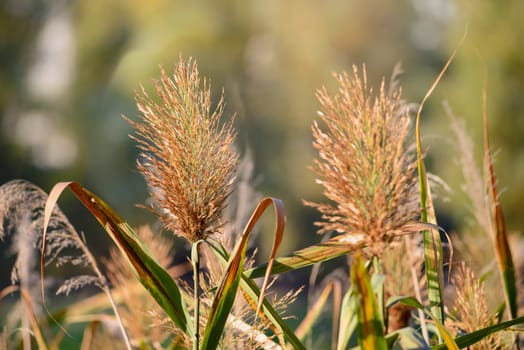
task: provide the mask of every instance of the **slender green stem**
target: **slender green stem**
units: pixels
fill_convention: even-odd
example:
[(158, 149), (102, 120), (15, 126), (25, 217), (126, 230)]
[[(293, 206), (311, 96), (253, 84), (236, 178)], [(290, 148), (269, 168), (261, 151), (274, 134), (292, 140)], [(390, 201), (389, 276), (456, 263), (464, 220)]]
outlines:
[[(375, 291), (377, 300), (379, 313), (382, 320), (382, 324), (384, 324), (385, 317), (385, 313), (384, 290), (384, 284), (380, 283)], [(372, 258), (372, 263), (374, 268), (374, 272), (372, 278), (376, 275), (380, 275), (383, 273), (381, 263), (379, 259), (375, 254)]]
[[(411, 270), (411, 274), (414, 292), (417, 300), (422, 300), (416, 263), (414, 259), (412, 254), (407, 254), (410, 261)], [(417, 309), (418, 314), (420, 321), (421, 332), (423, 337), (427, 344), (430, 344), (430, 340), (428, 331), (426, 323), (426, 319), (423, 310)], [(409, 238), (406, 236), (404, 236), (404, 240), (406, 247), (410, 246)]]
[(199, 296), (200, 288), (200, 268), (199, 253), (198, 248), (199, 244), (204, 241), (200, 240), (193, 243), (192, 247), (191, 258), (193, 267), (194, 279), (193, 297), (194, 307), (194, 327), (195, 329), (193, 343), (193, 350), (198, 350), (200, 346), (200, 333), (199, 328), (200, 306), (200, 300)]

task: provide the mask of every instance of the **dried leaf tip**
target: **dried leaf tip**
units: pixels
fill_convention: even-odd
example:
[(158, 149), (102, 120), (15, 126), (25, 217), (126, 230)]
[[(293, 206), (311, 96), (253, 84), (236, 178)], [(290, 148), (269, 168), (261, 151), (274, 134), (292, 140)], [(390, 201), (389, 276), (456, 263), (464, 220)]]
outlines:
[(220, 123), (224, 109), (223, 94), (214, 110), (211, 109), (211, 90), (206, 79), (201, 81), (195, 60), (189, 59), (187, 62), (180, 58), (171, 77), (161, 67), (161, 78), (153, 83), (159, 102), (150, 97), (143, 87), (136, 95), (137, 107), (141, 114), (139, 122), (127, 119), (135, 130), (135, 135), (130, 136), (137, 141), (141, 153), (138, 162), (138, 169), (144, 176), (149, 186), (151, 195), (156, 202), (153, 210), (157, 213), (167, 229), (191, 242), (205, 238), (219, 229), (221, 212), (230, 193), (238, 160), (238, 156), (233, 147), (236, 135), (231, 121)]
[(319, 234), (331, 231), (351, 235), (355, 234), (364, 235), (368, 248), (372, 254), (380, 254), (385, 244), (396, 236), (406, 231), (410, 221), (417, 217), (419, 211), (417, 194), (416, 163), (412, 154), (408, 153), (406, 144), (411, 121), (408, 111), (408, 104), (401, 99), (401, 91), (394, 79), (388, 92), (383, 81), (378, 94), (368, 87), (365, 66), (361, 76), (354, 66), (352, 76), (345, 73), (335, 76), (339, 84), (339, 91), (334, 95), (330, 95), (325, 88), (318, 91), (317, 95), (321, 108), (318, 115), (324, 127), (314, 122), (312, 129), (314, 139), (313, 144), (318, 153), (318, 158), (314, 160), (313, 170), (318, 176), (317, 182), (324, 187), (324, 194), (332, 203), (320, 203), (304, 202), (308, 205), (316, 208), (322, 213), (322, 221), (315, 224), (320, 227)]

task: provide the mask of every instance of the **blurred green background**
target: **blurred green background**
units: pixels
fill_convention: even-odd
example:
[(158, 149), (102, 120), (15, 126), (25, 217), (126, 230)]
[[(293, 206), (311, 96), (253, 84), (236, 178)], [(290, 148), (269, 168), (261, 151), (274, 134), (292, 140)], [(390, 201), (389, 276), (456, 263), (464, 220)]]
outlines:
[[(57, 181), (76, 180), (102, 197), (133, 225), (152, 222), (154, 217), (134, 205), (147, 200), (146, 184), (135, 169), (136, 150), (134, 142), (128, 138), (130, 127), (120, 116), (136, 117), (133, 95), (141, 84), (150, 90), (152, 79), (159, 76), (159, 64), (169, 70), (180, 55), (196, 58), (201, 74), (210, 78), (216, 97), (224, 86), (228, 117), (237, 113), (238, 147), (243, 154), (249, 149), (254, 157), (257, 191), (285, 200), (288, 223), (282, 254), (318, 241), (312, 222), (318, 218), (318, 213), (302, 205), (302, 199), (321, 200), (321, 188), (314, 183), (314, 175), (308, 168), (314, 156), (310, 127), (318, 106), (313, 92), (322, 86), (334, 87), (332, 74), (365, 63), (371, 84), (378, 85), (382, 76), (389, 77), (396, 63), (401, 62), (405, 72), (401, 79), (407, 101), (419, 102), (466, 31), (466, 38), (454, 61), (424, 110), (422, 124), (425, 145), (429, 147), (428, 169), (448, 182), (455, 192), (444, 195), (450, 200), (439, 204), (439, 212), (446, 226), (461, 228), (469, 207), (462, 195), (460, 174), (442, 102), (447, 100), (458, 117), (465, 118), (481, 159), (481, 94), (484, 66), (488, 77), (488, 103), (493, 148), (500, 151), (496, 159), (496, 167), (510, 231), (520, 232), (524, 226), (524, 66), (524, 2), (518, 0), (473, 2), (464, 0), (345, 1), (341, 0), (265, 0), (179, 1), (169, 0), (71, 1), (3, 0), (0, 4), (0, 184), (17, 177), (31, 180), (48, 192)], [(109, 242), (83, 208), (68, 195), (59, 203), (79, 229), (85, 231), (90, 246), (99, 246), (105, 252)], [(266, 247), (273, 241), (262, 233), (259, 245)]]

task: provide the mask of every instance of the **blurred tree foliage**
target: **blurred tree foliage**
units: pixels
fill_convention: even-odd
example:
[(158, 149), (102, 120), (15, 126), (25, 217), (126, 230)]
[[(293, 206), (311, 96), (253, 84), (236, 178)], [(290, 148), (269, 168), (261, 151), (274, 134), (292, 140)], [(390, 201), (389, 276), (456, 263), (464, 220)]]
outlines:
[[(460, 38), (467, 24), (467, 36), (464, 44), (459, 50), (450, 72), (439, 89), (439, 93), (433, 99), (434, 104), (440, 104), (444, 99), (449, 103), (455, 115), (466, 120), (466, 125), (475, 143), (479, 164), (482, 160), (482, 98), (483, 78), (487, 80), (487, 106), (492, 150), (495, 154), (495, 170), (499, 179), (499, 186), (502, 190), (501, 199), (508, 222), (510, 232), (524, 233), (524, 218), (520, 204), (524, 201), (524, 114), (524, 45), (524, 26), (520, 15), (524, 12), (524, 3), (519, 1), (486, 2), (476, 4), (461, 0), (456, 3), (456, 17), (448, 35), (451, 38)], [(458, 167), (450, 155), (456, 153), (456, 147), (442, 147), (436, 156), (438, 160), (433, 171), (441, 173), (455, 191), (460, 192), (460, 185), (464, 180), (457, 177)], [(432, 118), (432, 124), (444, 133), (448, 128), (443, 126), (447, 120), (441, 108), (436, 108), (439, 115)], [(465, 206), (451, 203), (448, 207), (460, 218), (461, 211)], [(463, 224), (463, 219), (458, 220), (458, 224)], [(432, 147), (433, 152), (438, 147)]]
[[(0, 179), (2, 183), (14, 178), (27, 178), (48, 190), (57, 181), (76, 179), (103, 197), (134, 225), (146, 220), (133, 204), (146, 202), (145, 184), (134, 169), (136, 152), (134, 143), (128, 139), (129, 126), (119, 115), (136, 116), (132, 93), (142, 85), (149, 89), (161, 63), (168, 70), (180, 55), (196, 58), (203, 75), (210, 77), (216, 96), (224, 86), (229, 115), (235, 112), (241, 150), (253, 149), (257, 188), (265, 194), (283, 198), (289, 219), (285, 250), (297, 248), (316, 239), (312, 223), (318, 215), (301, 205), (301, 199), (318, 200), (321, 190), (309, 168), (313, 156), (310, 127), (318, 107), (313, 93), (323, 85), (334, 86), (331, 72), (351, 69), (352, 64), (366, 64), (371, 84), (377, 85), (382, 76), (389, 77), (396, 63), (402, 62), (405, 72), (402, 81), (405, 99), (416, 102), (420, 100), (468, 26), (468, 33), (455, 61), (423, 114), (423, 134), (434, 135), (430, 152), (435, 154), (430, 170), (443, 176), (461, 192), (446, 136), (449, 132), (441, 103), (445, 98), (458, 116), (466, 118), (481, 151), (481, 98), (483, 64), (487, 69), (489, 80), (489, 108), (493, 146), (501, 150), (496, 166), (503, 187), (511, 189), (503, 195), (510, 229), (519, 230), (524, 226), (520, 205), (524, 200), (524, 98), (524, 27), (521, 20), (524, 4), (520, 1), (471, 3), (463, 0), (360, 1), (266, 0), (175, 1), (171, 0), (134, 1), (126, 0), (100, 1), (73, 1), (3, 0), (0, 6)], [(459, 214), (457, 224), (464, 221)]]

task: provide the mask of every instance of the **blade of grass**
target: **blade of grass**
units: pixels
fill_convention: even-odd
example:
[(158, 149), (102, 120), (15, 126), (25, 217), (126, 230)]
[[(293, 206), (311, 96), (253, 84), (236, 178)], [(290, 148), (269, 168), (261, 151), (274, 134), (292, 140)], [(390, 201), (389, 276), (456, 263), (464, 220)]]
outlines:
[(1, 300), (8, 295), (15, 292), (19, 290), (19, 286), (17, 285), (10, 285), (4, 288), (5, 289), (0, 290), (0, 300)]
[(338, 337), (337, 342), (337, 350), (343, 350), (348, 348), (348, 344), (351, 338), (357, 329), (358, 321), (357, 317), (355, 317), (358, 311), (358, 303), (359, 305), (358, 295), (355, 290), (355, 286), (351, 285), (345, 295), (343, 299), (342, 305)]
[[(489, 335), (506, 329), (512, 326), (520, 324), (524, 324), (524, 316), (496, 324), (479, 330), (477, 330), (462, 336), (455, 338), (455, 341), (458, 347), (463, 348), (473, 345)], [(440, 344), (431, 348), (434, 350), (446, 349), (446, 344)]]
[(184, 302), (179, 288), (169, 274), (158, 263), (130, 226), (113, 210), (101, 199), (76, 182), (62, 182), (55, 185), (50, 193), (45, 207), (44, 220), (44, 231), (42, 241), (41, 270), (42, 290), (42, 297), (45, 301), (43, 282), (44, 278), (44, 254), (46, 247), (46, 232), (53, 209), (60, 195), (68, 187), (80, 201), (92, 214), (113, 240), (129, 263), (136, 277), (149, 292), (166, 313), (178, 327), (192, 337), (194, 332), (190, 317)]
[(25, 289), (21, 288), (20, 291), (23, 300), (25, 304), (26, 313), (30, 322), (32, 330), (38, 346), (42, 350), (48, 350), (47, 344), (40, 328), (39, 323), (34, 312), (30, 294)]
[(505, 298), (511, 319), (516, 318), (518, 306), (517, 301), (517, 293), (515, 269), (509, 243), (505, 220), (496, 185), (497, 180), (495, 174), (490, 149), (488, 126), (487, 107), (487, 85), (486, 80), (484, 77), (483, 96), (483, 122), (484, 144), (484, 158), (486, 170), (487, 182), (491, 207), (491, 212), (495, 247), (498, 265), (504, 289)]
[[(268, 318), (277, 330), (277, 335), (282, 334), (294, 349), (305, 350), (306, 348), (274, 308), (270, 302), (264, 297), (262, 304), (261, 312)], [(247, 277), (244, 272), (241, 274), (240, 287), (248, 298), (252, 301), (259, 300), (260, 296), (260, 290), (256, 283), (252, 279)], [(229, 255), (225, 248), (220, 243), (212, 244), (208, 241), (206, 241), (210, 246), (217, 257), (225, 265), (229, 260)], [(254, 305), (254, 302), (250, 302), (249, 305)]]
[(319, 295), (313, 305), (309, 308), (307, 313), (295, 331), (296, 336), (300, 339), (303, 340), (306, 334), (312, 329), (313, 325), (316, 321), (323, 310), (326, 303), (331, 293), (335, 294), (335, 288), (340, 289), (340, 282), (333, 280), (326, 284)]
[[(442, 259), (443, 253), (442, 244), (439, 232), (434, 230), (422, 230), (424, 246), (425, 264), (425, 271), (427, 280), (429, 304), (432, 313), (439, 322), (444, 322), (443, 287), (443, 263)], [(457, 50), (454, 51), (424, 97), (419, 106), (416, 117), (416, 147), (420, 194), (421, 214), (421, 221), (437, 225), (436, 219), (426, 172), (421, 142), (420, 125), (421, 113), (425, 103), (432, 93), (442, 78), (447, 69), (456, 55)]]
[[(365, 240), (364, 235), (354, 236), (340, 235), (321, 243), (316, 244), (294, 252), (287, 256), (275, 259), (271, 272), (273, 274), (277, 274), (310, 266), (317, 263), (333, 259), (354, 251), (364, 245)], [(256, 278), (264, 276), (267, 270), (267, 263), (245, 271), (244, 275), (249, 278)]]
[(286, 218), (285, 215), (284, 205), (282, 201), (278, 199), (271, 198), (272, 203), (275, 208), (275, 212), (276, 222), (274, 234), (274, 239), (266, 271), (261, 289), (261, 293), (259, 299), (256, 312), (256, 316), (259, 313), (264, 297), (265, 292), (267, 288), (271, 274), (271, 272), (278, 249), (283, 239), (285, 223)]
[[(90, 314), (105, 310), (110, 306), (106, 293), (98, 293), (91, 296), (83, 298), (80, 300), (67, 305), (66, 307), (54, 310), (52, 316), (55, 318), (63, 318), (67, 324), (69, 317), (80, 314)], [(120, 289), (116, 289), (112, 291), (115, 304), (119, 304), (123, 302), (123, 293), (133, 292), (137, 289), (143, 289), (145, 294), (149, 292), (145, 288), (144, 290), (142, 285), (137, 281), (139, 283), (128, 286), (127, 285), (125, 290)], [(191, 272), (191, 264), (188, 262), (184, 262), (169, 269), (168, 268), (168, 273), (176, 278), (182, 277), (184, 275)], [(192, 301), (192, 297), (187, 294), (183, 294), (187, 298), (187, 302)]]
[(275, 198), (266, 197), (259, 202), (245, 228), (229, 260), (226, 270), (214, 299), (208, 318), (202, 339), (202, 349), (215, 349), (218, 344), (236, 296), (243, 269), (247, 246), (248, 241), (253, 228), (264, 212), (270, 205), (274, 205), (276, 222), (274, 236), (274, 241), (272, 250), (260, 295), (256, 313), (258, 315), (264, 299), (264, 294), (271, 271), (271, 266), (283, 236), (285, 221), (285, 214), (283, 202)]
[(358, 340), (362, 349), (366, 349), (387, 350), (387, 343), (384, 335), (384, 331), (380, 317), (380, 311), (378, 307), (375, 293), (372, 287), (371, 280), (362, 258), (358, 253), (352, 263), (351, 270), (351, 282), (355, 285), (360, 297), (360, 304), (358, 310), (358, 323), (357, 327), (358, 333)]
[(335, 350), (337, 346), (338, 335), (339, 327), (340, 315), (342, 303), (342, 286), (340, 281), (335, 280), (333, 295), (333, 304), (332, 327), (332, 349)]
[[(339, 235), (325, 241), (296, 251), (285, 257), (276, 258), (271, 270), (271, 274), (278, 274), (299, 269), (313, 265), (317, 263), (328, 261), (355, 251), (363, 247), (366, 242), (366, 236), (362, 233), (355, 233)], [(410, 222), (405, 225), (407, 231), (414, 232), (418, 230), (428, 229), (443, 230), (438, 226), (433, 224), (417, 222)], [(244, 275), (249, 278), (256, 278), (264, 276), (267, 270), (267, 264), (263, 264), (254, 268), (245, 271)]]

